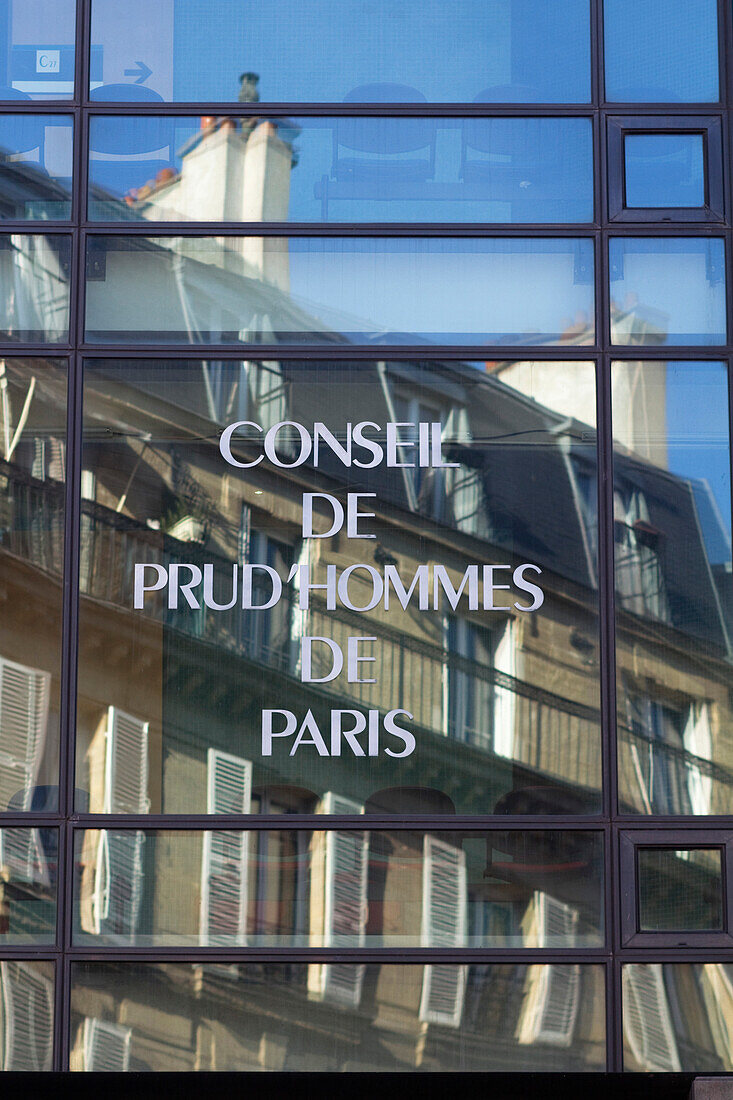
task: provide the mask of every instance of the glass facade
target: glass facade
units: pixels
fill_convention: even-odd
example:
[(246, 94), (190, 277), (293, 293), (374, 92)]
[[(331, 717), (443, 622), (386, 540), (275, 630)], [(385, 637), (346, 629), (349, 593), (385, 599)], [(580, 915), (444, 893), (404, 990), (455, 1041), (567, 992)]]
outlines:
[(731, 245), (726, 2), (460, 0), (459, 4), (342, 0), (265, 7), (247, 0), (7, 1), (0, 24), (0, 898), (0, 1065), (4, 1070), (321, 1072), (700, 1073), (733, 1072), (733, 574), (731, 563)]

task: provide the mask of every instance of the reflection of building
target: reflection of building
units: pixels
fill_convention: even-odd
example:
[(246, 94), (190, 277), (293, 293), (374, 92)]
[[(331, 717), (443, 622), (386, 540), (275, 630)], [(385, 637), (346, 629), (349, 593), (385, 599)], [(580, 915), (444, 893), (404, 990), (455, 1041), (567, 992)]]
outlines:
[[(299, 6), (280, 14), (275, 61), (257, 58), (258, 4), (237, 0), (226, 29), (246, 53), (219, 86), (241, 87), (239, 105), (192, 107), (218, 54), (199, 47), (227, 1), (162, 0), (146, 14), (156, 55), (129, 84), (125, 49), (109, 39), (114, 3), (81, 4), (93, 94), (48, 115), (6, 110), (0, 139), (0, 212), (8, 219), (0, 256), (0, 988), (0, 1065), (7, 1069), (531, 1072), (732, 1070), (731, 895), (731, 565), (725, 249), (721, 113), (612, 117), (595, 92), (612, 93), (613, 0), (598, 3), (609, 69), (573, 91), (549, 88), (547, 75), (581, 43), (585, 1), (480, 3), (396, 6), (362, 75), (314, 68), (297, 20), (344, 19), (381, 1)], [(71, 47), (38, 51), (18, 3), (0, 26), (0, 84), (57, 88), (74, 67)], [(628, 175), (636, 171), (637, 195), (682, 161), (662, 149), (684, 140), (707, 205), (679, 212), (629, 205)], [(415, 69), (389, 75), (391, 36), (428, 70), (426, 28), (445, 26), (424, 101)], [(266, 101), (283, 75), (313, 98), (345, 80), (343, 105)], [(477, 48), (461, 76), (449, 42), (467, 20), (493, 44)], [(356, 529), (308, 537), (305, 496), (311, 494), (319, 533), (358, 495)], [(181, 76), (179, 48), (195, 39), (197, 67)], [(625, 44), (644, 38), (644, 0)], [(674, 361), (697, 342), (707, 363)], [(120, 39), (134, 26), (141, 0), (131, 0)], [(652, 123), (657, 155), (638, 152)], [(655, 5), (660, 25), (676, 4)], [(259, 462), (266, 432), (276, 448)]]

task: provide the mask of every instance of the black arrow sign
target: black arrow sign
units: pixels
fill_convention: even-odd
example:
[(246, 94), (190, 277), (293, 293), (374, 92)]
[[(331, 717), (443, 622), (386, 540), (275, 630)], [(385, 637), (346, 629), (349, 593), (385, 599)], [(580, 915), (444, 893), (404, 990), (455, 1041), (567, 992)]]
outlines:
[(124, 71), (124, 76), (136, 76), (139, 78), (133, 82), (140, 85), (145, 82), (153, 71), (143, 62), (139, 60), (135, 62), (136, 68), (126, 69)]

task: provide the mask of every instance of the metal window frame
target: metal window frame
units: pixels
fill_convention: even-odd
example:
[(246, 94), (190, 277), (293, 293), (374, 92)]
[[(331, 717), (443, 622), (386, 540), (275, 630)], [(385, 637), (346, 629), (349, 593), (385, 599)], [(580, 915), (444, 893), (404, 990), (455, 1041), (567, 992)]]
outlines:
[[(692, 116), (610, 116), (606, 118), (608, 159), (608, 219), (616, 223), (631, 222), (643, 227), (650, 223), (723, 223), (725, 216), (725, 205), (723, 184), (722, 119), (720, 115)], [(630, 207), (626, 205), (625, 166), (625, 137), (636, 134), (689, 134), (702, 136), (705, 200), (701, 207)]]
[[(707, 828), (671, 829), (667, 831), (649, 828), (638, 830), (624, 830), (620, 835), (619, 851), (621, 892), (621, 945), (626, 948), (640, 948), (646, 951), (655, 948), (717, 948), (730, 950), (733, 946), (733, 832), (715, 831)], [(640, 931), (640, 899), (638, 857), (639, 850), (648, 848), (673, 850), (715, 849), (721, 852), (721, 900), (723, 928), (717, 931)]]
[[(604, 832), (606, 945), (600, 950), (572, 952), (572, 961), (601, 964), (606, 973), (607, 1071), (623, 1070), (623, 1024), (621, 1014), (621, 969), (624, 963), (730, 961), (717, 944), (685, 947), (623, 943), (621, 846), (651, 820), (619, 811), (615, 750), (616, 721), (611, 362), (639, 360), (639, 347), (610, 346), (608, 236), (718, 236), (726, 239), (727, 343), (716, 347), (643, 347), (643, 359), (724, 361), (729, 369), (733, 356), (733, 230), (728, 201), (720, 221), (696, 223), (683, 217), (631, 225), (610, 216), (610, 151), (606, 140), (615, 117), (633, 121), (637, 129), (675, 126), (694, 128), (701, 117), (719, 119), (724, 192), (730, 187), (730, 111), (733, 106), (733, 13), (727, 0), (718, 0), (720, 99), (717, 104), (608, 103), (604, 94), (602, 0), (591, 0), (591, 102), (584, 104), (398, 104), (260, 103), (256, 113), (273, 117), (591, 117), (594, 149), (594, 219), (593, 223), (521, 224), (316, 224), (164, 223), (138, 227), (87, 221), (87, 173), (90, 115), (243, 116), (242, 105), (215, 103), (122, 104), (91, 101), (88, 92), (91, 0), (77, 0), (74, 96), (66, 100), (1, 101), (1, 114), (61, 114), (73, 118), (74, 166), (70, 222), (4, 222), (0, 232), (72, 236), (69, 341), (60, 345), (0, 341), (0, 355), (61, 360), (68, 364), (67, 469), (64, 550), (59, 796), (56, 813), (0, 814), (0, 825), (59, 826), (58, 938), (55, 947), (1, 947), (0, 958), (48, 959), (54, 963), (56, 1008), (54, 1069), (69, 1069), (71, 970), (73, 962), (179, 962), (316, 961), (424, 962), (442, 956), (423, 952), (282, 950), (282, 954), (244, 949), (96, 950), (72, 946), (74, 834), (80, 827), (175, 828), (312, 828), (365, 829), (365, 818), (330, 818), (293, 815), (240, 818), (154, 814), (132, 817), (79, 814), (74, 809), (76, 697), (78, 646), (82, 389), (84, 363), (117, 358), (238, 359), (246, 346), (247, 358), (321, 360), (343, 357), (343, 347), (277, 346), (90, 345), (84, 343), (84, 256), (87, 240), (104, 233), (184, 236), (271, 235), (435, 237), (586, 237), (594, 240), (596, 342), (591, 346), (542, 348), (542, 359), (595, 362), (597, 415), (597, 472), (599, 539), (599, 628), (603, 803), (599, 814), (573, 818), (553, 817), (405, 818), (369, 817), (369, 828), (451, 830), (593, 829)], [(730, 817), (654, 817), (654, 838), (730, 829)], [(429, 347), (431, 358), (457, 359), (537, 355), (537, 347), (477, 346)], [(444, 952), (448, 961), (564, 961), (568, 952)], [(413, 361), (426, 356), (426, 345), (378, 348), (379, 356)], [(356, 360), (374, 360), (376, 347), (354, 347), (348, 354)], [(733, 387), (729, 386), (729, 422), (733, 439)]]

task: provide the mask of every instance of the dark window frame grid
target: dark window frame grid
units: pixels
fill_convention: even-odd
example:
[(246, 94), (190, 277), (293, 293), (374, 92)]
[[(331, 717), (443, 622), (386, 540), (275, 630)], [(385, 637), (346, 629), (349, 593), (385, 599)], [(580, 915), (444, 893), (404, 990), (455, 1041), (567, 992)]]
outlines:
[[(608, 180), (608, 216), (610, 221), (617, 223), (635, 223), (641, 236), (649, 223), (679, 223), (685, 226), (704, 223), (721, 224), (725, 221), (725, 193), (723, 183), (723, 159), (722, 116), (712, 114), (703, 116), (607, 116)], [(626, 205), (625, 138), (636, 135), (701, 135), (703, 140), (704, 202), (700, 207), (630, 207)]]
[[(594, 136), (594, 223), (520, 226), (392, 223), (347, 228), (350, 236), (541, 236), (593, 237), (596, 251), (595, 282), (597, 337), (593, 347), (543, 349), (543, 360), (595, 360), (597, 378), (601, 701), (604, 798), (602, 814), (590, 817), (564, 818), (412, 818), (402, 821), (369, 816), (369, 828), (488, 829), (595, 829), (604, 832), (606, 948), (572, 953), (572, 960), (601, 963), (606, 969), (607, 1070), (622, 1070), (621, 967), (628, 961), (672, 962), (729, 961), (716, 947), (628, 947), (621, 945), (620, 835), (641, 822), (638, 816), (618, 813), (615, 753), (615, 629), (611, 404), (611, 362), (636, 359), (631, 348), (610, 345), (607, 239), (612, 236), (701, 236), (723, 236), (726, 243), (728, 344), (718, 347), (644, 348), (644, 359), (721, 360), (733, 360), (733, 231), (729, 219), (710, 227), (676, 218), (671, 222), (624, 225), (608, 218), (608, 150), (601, 138), (611, 117), (633, 117), (641, 127), (713, 115), (722, 116), (723, 186), (730, 188), (730, 108), (733, 103), (733, 67), (728, 60), (733, 42), (733, 15), (726, 0), (718, 0), (720, 100), (717, 104), (607, 103), (604, 97), (602, 0), (591, 0), (591, 102), (587, 104), (334, 104), (322, 103), (258, 104), (259, 116), (459, 117), (591, 117)], [(50, 959), (56, 968), (54, 1069), (68, 1068), (69, 1046), (70, 969), (73, 961), (162, 961), (162, 950), (92, 950), (71, 946), (73, 833), (82, 827), (196, 828), (235, 825), (249, 829), (314, 827), (312, 817), (188, 818), (181, 822), (174, 814), (139, 817), (77, 814), (73, 807), (78, 603), (82, 386), (83, 360), (126, 358), (201, 358), (206, 347), (83, 346), (83, 251), (87, 236), (120, 231), (120, 224), (86, 221), (89, 115), (243, 116), (241, 105), (216, 103), (132, 104), (90, 102), (87, 92), (90, 0), (78, 0), (74, 97), (63, 101), (3, 101), (0, 111), (10, 114), (56, 114), (74, 117), (74, 177), (71, 222), (2, 222), (0, 232), (66, 234), (72, 237), (70, 341), (62, 345), (0, 343), (0, 355), (66, 359), (69, 367), (67, 419), (68, 460), (66, 490), (59, 807), (56, 813), (0, 814), (0, 825), (59, 825), (58, 939), (55, 948), (0, 948), (0, 958)], [(161, 223), (158, 235), (344, 235), (347, 225), (187, 224)], [(284, 957), (253, 949), (173, 949), (165, 951), (165, 960), (199, 961), (203, 958), (235, 962)], [(375, 950), (340, 952), (284, 949), (288, 959), (407, 960), (411, 953)], [(701, 818), (654, 817), (654, 837), (671, 837), (683, 826), (701, 828)], [(339, 355), (339, 350), (277, 346), (280, 358), (325, 359)], [(319, 828), (364, 829), (365, 818), (319, 818)], [(430, 348), (433, 357), (466, 359), (472, 349), (464, 347)], [(519, 961), (529, 961), (532, 951), (479, 952), (484, 962), (513, 955)], [(415, 359), (426, 347), (379, 349), (394, 359)], [(209, 347), (218, 360), (241, 358), (241, 347)], [(705, 833), (730, 826), (729, 817), (704, 818)], [(361, 360), (374, 358), (374, 348), (358, 348), (349, 354)], [(562, 961), (568, 954), (542, 953), (544, 961)], [(267, 358), (272, 349), (257, 345), (255, 358)], [(155, 236), (153, 222), (133, 231)], [(729, 423), (733, 429), (733, 398), (729, 384)], [(508, 349), (480, 346), (482, 356)], [(517, 358), (537, 348), (511, 348)], [(414, 961), (424, 961), (428, 954), (420, 949)], [(452, 961), (467, 953), (449, 953)]]
[[(655, 948), (733, 948), (733, 833), (705, 828), (693, 828), (662, 830), (651, 828), (621, 831), (619, 848), (620, 860), (621, 942), (624, 948), (638, 948), (645, 951)], [(670, 850), (717, 849), (721, 854), (721, 897), (723, 928), (715, 931), (671, 930), (640, 930), (640, 901), (638, 856), (640, 849)]]

